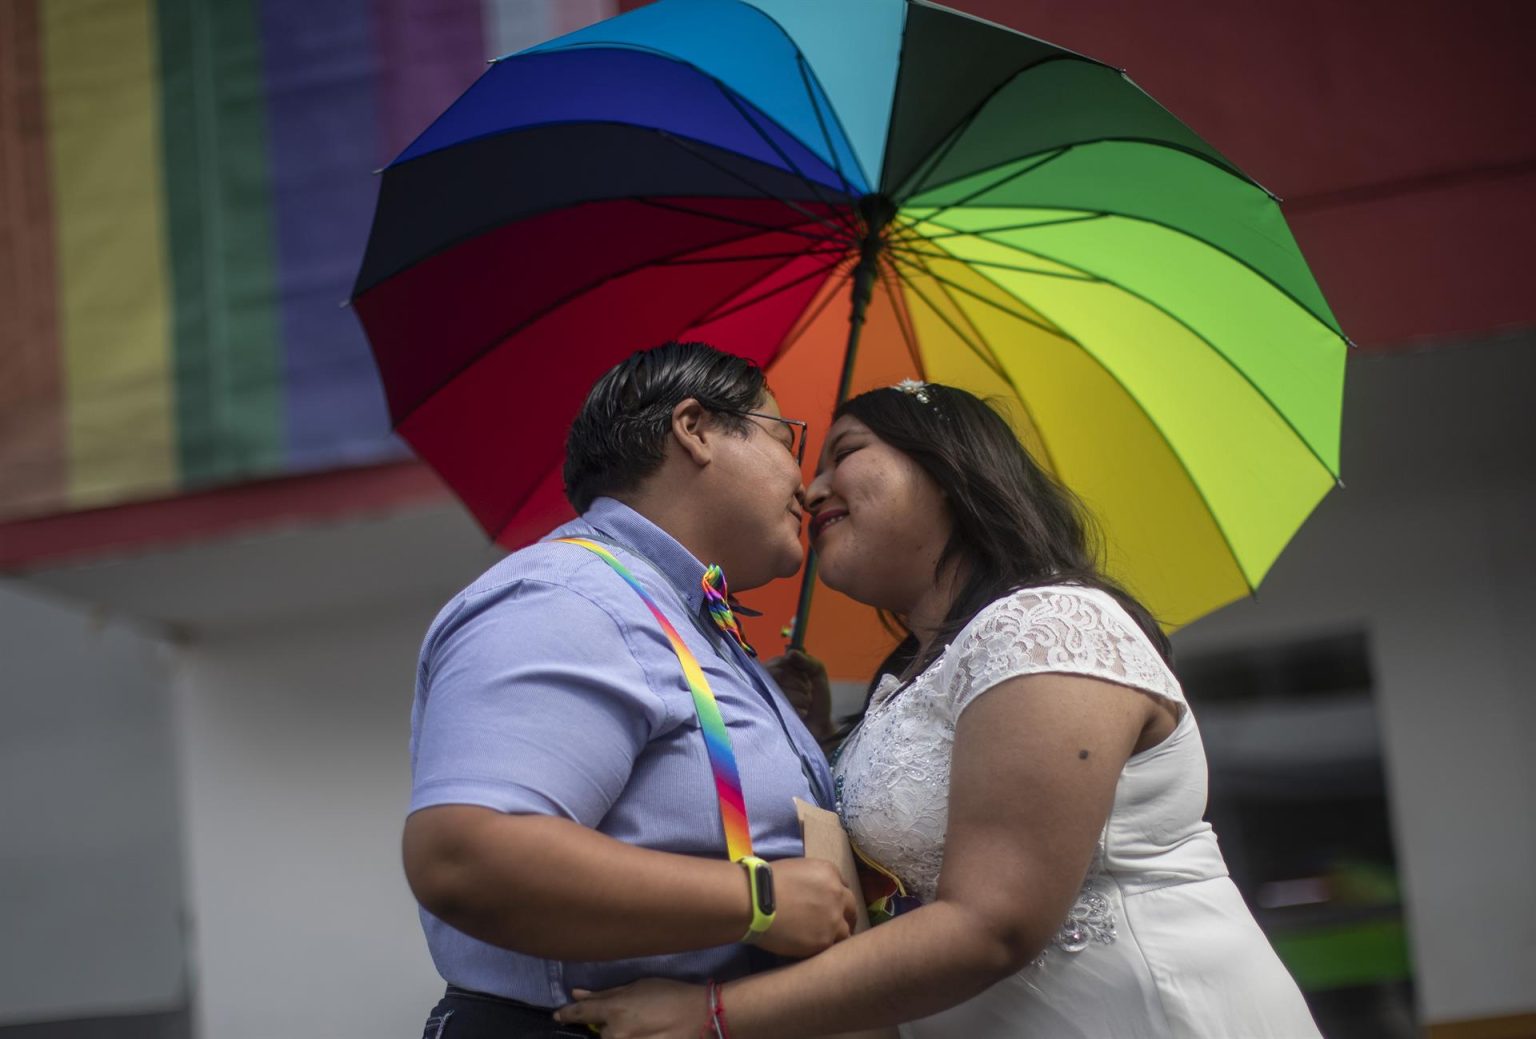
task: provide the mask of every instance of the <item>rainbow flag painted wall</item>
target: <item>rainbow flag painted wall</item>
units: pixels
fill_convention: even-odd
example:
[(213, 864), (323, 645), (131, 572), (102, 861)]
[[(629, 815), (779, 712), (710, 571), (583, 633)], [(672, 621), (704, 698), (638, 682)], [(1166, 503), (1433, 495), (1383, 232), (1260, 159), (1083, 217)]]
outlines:
[(612, 13), (613, 0), (0, 0), (0, 520), (157, 498), (238, 481), (387, 460), (405, 453), (391, 435), (371, 359), (355, 318), (343, 305), (360, 257), (377, 189), (371, 176), (480, 73), (487, 58), (539, 42)]

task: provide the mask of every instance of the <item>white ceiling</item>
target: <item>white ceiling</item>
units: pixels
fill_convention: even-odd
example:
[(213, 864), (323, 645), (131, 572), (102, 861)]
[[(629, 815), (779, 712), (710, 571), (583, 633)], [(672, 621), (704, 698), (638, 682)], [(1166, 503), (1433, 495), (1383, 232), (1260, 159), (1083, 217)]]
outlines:
[(436, 505), (340, 521), (284, 528), (118, 558), (36, 571), (21, 576), (21, 584), (65, 598), (78, 606), (187, 634), (236, 626), (282, 623), (324, 613), (397, 609), (440, 604), (499, 556), (467, 513), (456, 505)]

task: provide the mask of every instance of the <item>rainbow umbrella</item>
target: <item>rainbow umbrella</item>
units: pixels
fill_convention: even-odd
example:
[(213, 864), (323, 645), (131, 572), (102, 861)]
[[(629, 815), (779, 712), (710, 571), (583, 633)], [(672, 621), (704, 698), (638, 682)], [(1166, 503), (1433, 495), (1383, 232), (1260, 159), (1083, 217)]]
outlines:
[[(847, 394), (917, 376), (1007, 400), (1021, 439), (1094, 509), (1108, 535), (1108, 566), (1172, 627), (1249, 593), (1337, 478), (1345, 341), (1272, 197), (1115, 69), (1039, 40), (920, 0), (663, 0), (496, 62), (386, 169), (353, 303), (372, 344), (396, 427), (503, 545), (522, 545), (568, 515), (559, 477), (565, 429), (595, 377), (634, 349), (673, 338), (706, 340), (764, 364), (785, 414), (820, 421)], [(842, 673), (868, 673), (873, 644), (820, 621), (809, 645)], [(782, 620), (795, 608), (788, 587), (758, 599)], [(817, 595), (818, 615), (850, 615)]]

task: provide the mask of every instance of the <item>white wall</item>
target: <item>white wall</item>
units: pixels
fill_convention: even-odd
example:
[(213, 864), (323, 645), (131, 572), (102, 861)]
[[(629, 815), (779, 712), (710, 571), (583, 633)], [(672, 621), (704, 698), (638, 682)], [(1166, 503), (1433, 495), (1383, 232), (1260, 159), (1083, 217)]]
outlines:
[(1536, 344), (1519, 340), (1483, 349), (1368, 360), (1352, 367), (1345, 474), (1348, 488), (1329, 497), (1281, 558), (1255, 598), (1194, 624), (1175, 638), (1179, 652), (1272, 642), (1353, 628), (1369, 631), (1399, 865), (1403, 874), (1421, 1020), (1432, 1023), (1536, 1011), (1536, 777), (1536, 679), (1526, 656), (1536, 628), (1536, 456), (1522, 399), (1536, 374)]
[(5, 582), (0, 585), (0, 1029), (7, 1025), (97, 1016), (164, 1014), (184, 1007), (187, 993), (181, 829), (165, 648), (150, 635)]
[(219, 633), (188, 646), (181, 653), (175, 681), (193, 903), (197, 1034), (210, 1039), (266, 1039), (277, 1034), (315, 1039), (414, 1034), (443, 989), (427, 955), (399, 862), (399, 839), (410, 789), (406, 746), (414, 664), (422, 633), (439, 603), (424, 603), (358, 618), (342, 616)]
[(1190, 627), (1175, 639), (1180, 652), (1282, 641), (1291, 637), (1363, 628), (1369, 633), (1399, 864), (1403, 874), (1421, 1017), (1426, 1021), (1448, 1021), (1536, 1011), (1536, 903), (1529, 880), (1536, 865), (1536, 773), (1530, 749), (1536, 738), (1536, 683), (1519, 664), (1536, 622), (1531, 600), (1536, 554), (1528, 541), (1536, 508), (1536, 484), (1528, 483), (1452, 500), (1367, 501), (1342, 495), (1326, 505), (1321, 530), (1279, 565), (1257, 599)]

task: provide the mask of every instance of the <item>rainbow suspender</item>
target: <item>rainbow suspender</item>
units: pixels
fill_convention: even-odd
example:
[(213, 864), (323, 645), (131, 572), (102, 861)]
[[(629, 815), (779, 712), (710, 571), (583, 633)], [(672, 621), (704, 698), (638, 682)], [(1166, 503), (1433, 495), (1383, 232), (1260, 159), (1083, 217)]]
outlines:
[(585, 548), (603, 560), (634, 590), (650, 611), (671, 643), (690, 689), (711, 764), (729, 858), (733, 862), (753, 853), (740, 776), (731, 742), (716, 700), (698, 661), (652, 598), (627, 567), (603, 546), (583, 538), (562, 538), (557, 540)]

